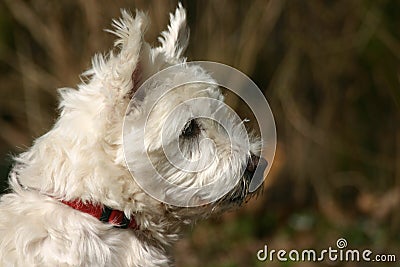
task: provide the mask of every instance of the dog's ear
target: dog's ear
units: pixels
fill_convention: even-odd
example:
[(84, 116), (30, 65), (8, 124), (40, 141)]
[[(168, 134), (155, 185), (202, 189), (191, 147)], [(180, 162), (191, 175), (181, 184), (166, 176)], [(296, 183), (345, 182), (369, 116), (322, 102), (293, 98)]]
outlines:
[(102, 92), (111, 101), (120, 101), (120, 99), (132, 95), (138, 86), (141, 74), (140, 58), (143, 48), (146, 44), (143, 39), (148, 23), (147, 15), (140, 11), (136, 11), (135, 17), (129, 11), (121, 10), (121, 17), (118, 19), (114, 19), (112, 23), (113, 29), (106, 31), (111, 33), (118, 37), (114, 43), (115, 49), (110, 51), (107, 55), (99, 54), (95, 55), (92, 60), (92, 68), (83, 73), (83, 77), (87, 77), (95, 87), (99, 87), (98, 84), (101, 84)]
[(186, 12), (181, 3), (179, 3), (177, 8), (174, 14), (170, 13), (170, 24), (167, 30), (163, 31), (158, 39), (161, 44), (161, 46), (153, 49), (155, 54), (163, 54), (168, 61), (176, 62), (177, 60), (178, 62), (182, 61), (182, 56), (186, 49), (188, 44), (190, 32), (186, 24)]
[[(163, 31), (158, 39), (161, 45), (157, 47), (153, 48), (147, 43), (143, 41), (141, 45), (141, 50), (137, 66), (132, 75), (133, 89), (126, 95), (131, 99), (141, 84), (148, 78), (159, 71), (173, 64), (182, 63), (187, 59), (182, 56), (188, 46), (189, 36), (189, 30), (186, 24), (186, 12), (181, 3), (179, 3), (175, 13), (170, 13), (170, 23), (167, 30)], [(138, 97), (144, 97), (144, 92), (140, 95), (135, 95)]]
[(162, 32), (159, 38), (161, 45), (155, 48), (151, 48), (149, 44), (144, 41), (144, 36), (148, 23), (147, 15), (140, 11), (136, 11), (136, 17), (124, 10), (121, 11), (121, 18), (113, 20), (113, 30), (105, 30), (119, 37), (115, 42), (116, 49), (112, 51), (106, 56), (99, 54), (94, 57), (92, 61), (92, 68), (83, 74), (94, 82), (96, 80), (102, 84), (102, 88), (107, 88), (107, 92), (103, 92), (112, 101), (120, 101), (121, 98), (130, 99), (135, 93), (143, 81), (158, 71), (171, 64), (181, 63), (186, 60), (182, 56), (188, 44), (189, 36), (189, 31), (186, 26), (186, 12), (182, 5), (179, 4), (174, 14), (170, 14), (170, 24), (167, 30)]

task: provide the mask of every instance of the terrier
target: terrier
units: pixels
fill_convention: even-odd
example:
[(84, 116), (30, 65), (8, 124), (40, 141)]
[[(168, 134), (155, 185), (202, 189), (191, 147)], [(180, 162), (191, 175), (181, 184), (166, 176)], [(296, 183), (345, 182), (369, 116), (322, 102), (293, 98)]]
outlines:
[[(259, 191), (249, 193), (249, 184), (253, 178), (256, 166), (265, 169), (265, 163), (260, 156), (260, 140), (246, 133), (242, 122), (232, 117), (221, 105), (223, 96), (211, 75), (199, 65), (188, 65), (183, 55), (188, 43), (189, 31), (186, 26), (186, 12), (180, 4), (171, 16), (168, 30), (161, 33), (160, 46), (153, 48), (143, 40), (148, 17), (138, 10), (135, 16), (122, 10), (122, 18), (113, 21), (114, 29), (110, 31), (118, 37), (114, 49), (107, 55), (95, 55), (92, 61), (92, 68), (84, 73), (85, 80), (75, 89), (68, 88), (60, 89), (60, 117), (50, 131), (36, 140), (30, 149), (15, 158), (15, 164), (9, 176), (10, 192), (0, 198), (0, 266), (170, 266), (174, 263), (166, 250), (180, 237), (182, 227), (203, 218), (239, 206)], [(157, 78), (157, 73), (178, 65), (165, 76)], [(181, 85), (165, 94), (165, 87)], [(161, 188), (168, 181), (169, 188)], [(223, 128), (217, 120), (223, 120)]]

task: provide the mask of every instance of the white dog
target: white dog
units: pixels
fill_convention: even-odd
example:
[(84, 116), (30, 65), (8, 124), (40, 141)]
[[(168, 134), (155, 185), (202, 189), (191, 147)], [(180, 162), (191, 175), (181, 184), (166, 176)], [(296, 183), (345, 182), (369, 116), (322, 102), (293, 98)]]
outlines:
[[(36, 140), (31, 148), (17, 157), (15, 165), (9, 176), (11, 192), (2, 196), (0, 203), (0, 266), (168, 266), (173, 264), (166, 249), (177, 240), (183, 226), (210, 215), (239, 205), (249, 198), (248, 186), (257, 165), (262, 162), (258, 156), (261, 143), (250, 137), (248, 147), (244, 146), (248, 137), (241, 124), (233, 119), (227, 120), (225, 129), (197, 112), (206, 110), (211, 114), (216, 114), (220, 108), (212, 103), (186, 102), (194, 98), (223, 100), (223, 96), (211, 77), (200, 66), (187, 66), (182, 55), (188, 43), (188, 32), (185, 11), (180, 4), (171, 18), (169, 29), (161, 33), (160, 47), (152, 48), (142, 39), (147, 22), (144, 13), (136, 12), (135, 18), (123, 10), (121, 19), (113, 21), (114, 33), (118, 38), (115, 44), (117, 52), (111, 51), (108, 56), (97, 55), (93, 58), (92, 69), (84, 73), (88, 80), (74, 89), (61, 89), (60, 118), (49, 132)], [(138, 183), (136, 175), (146, 179), (145, 174), (153, 175), (143, 157), (148, 158), (160, 175), (177, 186), (165, 190), (165, 198), (161, 200), (148, 194)], [(206, 168), (194, 172), (185, 170), (172, 164), (168, 157), (169, 146), (177, 146), (186, 159), (203, 161), (202, 155), (216, 153), (215, 157), (206, 157), (209, 162)], [(180, 188), (197, 188), (216, 181), (221, 185), (198, 194), (195, 189), (188, 198), (198, 204), (190, 206), (170, 205), (165, 199), (184, 196), (188, 192)], [(165, 80), (158, 80), (139, 94), (135, 94), (141, 84), (158, 71), (179, 63), (185, 63)], [(167, 84), (172, 85), (177, 81), (185, 82), (193, 80), (205, 82), (201, 84), (188, 84), (160, 98), (160, 92)], [(235, 178), (237, 182), (233, 188), (217, 199), (213, 197)], [(183, 102), (183, 112), (170, 113)], [(179, 140), (171, 141), (177, 135)], [(123, 134), (124, 126), (128, 133)], [(145, 143), (145, 150), (140, 143)]]

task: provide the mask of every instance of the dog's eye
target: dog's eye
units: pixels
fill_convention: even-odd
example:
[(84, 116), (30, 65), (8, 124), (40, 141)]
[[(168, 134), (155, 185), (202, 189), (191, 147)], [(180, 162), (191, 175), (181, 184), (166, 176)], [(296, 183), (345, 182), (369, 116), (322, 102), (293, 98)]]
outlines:
[(195, 119), (191, 119), (193, 120), (188, 121), (185, 126), (181, 134), (181, 136), (188, 138), (198, 136), (200, 133), (201, 129), (198, 123)]

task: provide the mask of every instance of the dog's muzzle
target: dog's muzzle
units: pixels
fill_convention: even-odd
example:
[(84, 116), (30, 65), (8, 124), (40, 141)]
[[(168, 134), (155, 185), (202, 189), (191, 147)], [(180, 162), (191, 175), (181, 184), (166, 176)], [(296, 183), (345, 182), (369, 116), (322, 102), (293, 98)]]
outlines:
[[(259, 191), (258, 189), (250, 190), (250, 185), (253, 183), (257, 185), (262, 185), (264, 177), (264, 172), (268, 164), (264, 158), (251, 154), (248, 160), (247, 165), (242, 178), (236, 187), (221, 200), (229, 202), (227, 203), (235, 203), (241, 205), (245, 201), (248, 196), (255, 195), (254, 193)], [(263, 186), (259, 186), (260, 189)]]

